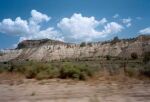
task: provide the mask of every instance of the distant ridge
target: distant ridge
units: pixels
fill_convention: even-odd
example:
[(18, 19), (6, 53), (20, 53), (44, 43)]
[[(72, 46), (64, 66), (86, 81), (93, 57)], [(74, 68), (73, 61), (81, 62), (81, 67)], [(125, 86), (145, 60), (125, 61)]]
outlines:
[(17, 47), (17, 49), (28, 48), (36, 47), (46, 44), (63, 44), (65, 43), (60, 41), (48, 39), (41, 39), (39, 40), (25, 40), (19, 43)]
[(72, 43), (68, 43), (60, 41), (48, 39), (34, 40), (25, 40), (19, 43), (16, 49), (10, 50), (3, 50), (3, 53), (1, 53), (0, 60), (0, 62), (8, 61), (13, 60), (28, 60), (47, 61), (57, 60), (72, 59), (76, 59), (95, 58), (104, 58), (105, 56), (120, 57), (130, 58), (131, 57), (131, 53), (136, 53), (141, 58), (144, 52), (149, 52), (150, 50), (150, 35), (140, 35), (140, 36), (133, 38), (124, 39), (120, 39), (117, 37), (116, 37), (112, 40), (107, 41), (103, 42), (93, 42), (77, 44)]
[[(49, 39), (41, 39), (37, 40), (25, 40), (19, 43), (17, 47), (17, 49), (27, 48), (38, 47), (45, 44), (51, 45), (64, 44), (69, 44), (71, 43), (66, 43), (62, 41), (55, 40)], [(128, 41), (131, 42), (129, 41), (141, 40), (146, 41), (150, 39), (150, 35), (140, 35), (137, 37), (133, 38), (119, 39), (119, 37), (117, 41), (116, 39), (116, 42), (124, 41)], [(104, 41), (100, 43), (109, 43), (113, 42), (114, 38), (113, 40), (108, 41)], [(99, 42), (95, 42), (93, 43), (98, 43)], [(90, 42), (92, 43), (94, 42)]]

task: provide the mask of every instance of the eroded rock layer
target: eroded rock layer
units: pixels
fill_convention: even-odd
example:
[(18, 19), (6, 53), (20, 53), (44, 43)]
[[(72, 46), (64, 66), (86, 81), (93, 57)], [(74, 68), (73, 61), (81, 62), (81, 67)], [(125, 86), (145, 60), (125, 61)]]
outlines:
[(63, 42), (47, 39), (37, 40), (26, 40), (20, 43), (19, 43), (17, 48), (12, 50), (4, 50), (0, 56), (0, 62), (12, 60), (28, 60), (47, 61), (55, 60), (70, 59), (82, 58), (91, 57), (102, 57), (108, 55), (116, 57), (127, 57), (129, 58), (133, 52), (138, 53), (136, 54), (140, 57), (145, 52), (150, 51), (150, 35), (141, 35), (136, 38), (130, 39), (114, 40), (106, 42), (89, 43), (84, 45), (85, 46), (80, 46), (80, 44), (65, 43)]

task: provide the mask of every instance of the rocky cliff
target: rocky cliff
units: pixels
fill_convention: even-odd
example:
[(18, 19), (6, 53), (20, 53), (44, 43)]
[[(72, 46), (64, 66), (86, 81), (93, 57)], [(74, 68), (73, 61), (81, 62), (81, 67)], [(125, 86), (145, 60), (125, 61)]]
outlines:
[(37, 40), (26, 40), (20, 43), (19, 43), (17, 48), (13, 50), (4, 50), (0, 56), (0, 62), (12, 60), (30, 60), (47, 61), (56, 60), (69, 59), (86, 58), (91, 57), (89, 58), (103, 57), (107, 55), (113, 56), (116, 57), (130, 57), (131, 53), (135, 52), (136, 53), (137, 53), (139, 57), (145, 52), (148, 51), (150, 51), (150, 35), (142, 35), (132, 39), (126, 39), (118, 40), (120, 39), (115, 39), (111, 41), (101, 42), (84, 44), (82, 47), (80, 44), (64, 43), (64, 42), (47, 39)]

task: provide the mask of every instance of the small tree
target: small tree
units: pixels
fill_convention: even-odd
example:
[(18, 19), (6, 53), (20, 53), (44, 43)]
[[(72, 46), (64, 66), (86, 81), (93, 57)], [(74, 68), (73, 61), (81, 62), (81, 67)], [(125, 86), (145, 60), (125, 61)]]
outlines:
[(150, 51), (148, 52), (144, 52), (143, 58), (143, 62), (146, 63), (150, 61)]
[(1, 52), (0, 50), (0, 56), (4, 55), (3, 54), (2, 50)]
[(112, 45), (115, 44), (121, 40), (116, 36), (115, 38), (114, 36), (114, 38), (111, 42)]
[(80, 45), (80, 47), (85, 47), (86, 45), (85, 41), (84, 43), (83, 41)]
[(89, 46), (92, 47), (92, 43), (90, 42), (86, 44)]
[(106, 55), (106, 60), (110, 60), (111, 58), (111, 56), (110, 55)]
[(131, 52), (131, 58), (133, 59), (137, 59), (138, 57), (137, 53), (133, 52), (132, 54)]

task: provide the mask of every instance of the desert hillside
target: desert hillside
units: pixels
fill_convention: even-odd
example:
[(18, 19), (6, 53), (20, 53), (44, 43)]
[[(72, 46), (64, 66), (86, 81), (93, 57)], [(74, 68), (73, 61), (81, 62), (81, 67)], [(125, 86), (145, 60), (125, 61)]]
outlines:
[(12, 60), (27, 60), (46, 61), (59, 60), (72, 59), (76, 59), (95, 58), (102, 58), (106, 56), (109, 56), (123, 58), (129, 58), (131, 57), (131, 53), (136, 53), (140, 58), (144, 52), (146, 52), (150, 51), (150, 36), (148, 35), (141, 35), (137, 37), (129, 39), (118, 39), (117, 37), (112, 40), (103, 42), (94, 42), (84, 43), (84, 42), (80, 44), (66, 43), (64, 42), (47, 39), (37, 40), (26, 40), (19, 43), (16, 49), (10, 50), (5, 50), (1, 52), (0, 59), (1, 62)]

